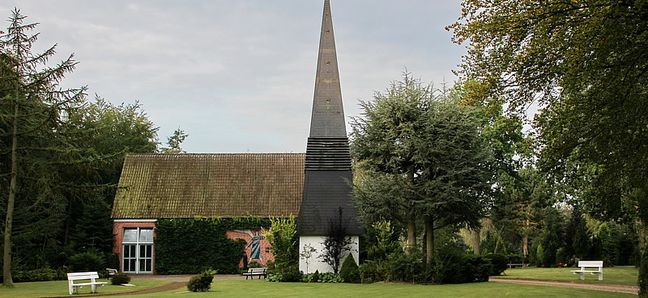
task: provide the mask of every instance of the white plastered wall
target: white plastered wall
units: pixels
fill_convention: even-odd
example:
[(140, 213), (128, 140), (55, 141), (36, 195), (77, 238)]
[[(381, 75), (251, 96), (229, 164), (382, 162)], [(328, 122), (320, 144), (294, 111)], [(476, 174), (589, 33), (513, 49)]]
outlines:
[[(324, 242), (327, 236), (299, 236), (299, 251), (300, 253), (299, 270), (305, 274), (309, 273), (313, 273), (318, 270), (320, 273), (333, 272), (333, 268), (322, 260), (319, 256), (324, 252)], [(351, 250), (350, 251), (357, 264), (359, 261), (359, 236), (350, 236), (352, 242), (350, 246)], [(308, 260), (308, 267), (307, 264), (307, 259), (301, 255), (306, 245), (309, 245), (316, 249)], [(342, 257), (342, 263), (348, 253)]]

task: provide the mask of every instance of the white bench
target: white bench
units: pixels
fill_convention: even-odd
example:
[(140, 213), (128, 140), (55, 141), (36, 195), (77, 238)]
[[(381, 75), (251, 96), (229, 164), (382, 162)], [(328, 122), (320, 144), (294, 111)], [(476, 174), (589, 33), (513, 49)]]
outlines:
[(108, 274), (108, 279), (109, 279), (114, 276), (114, 275), (118, 273), (118, 270), (113, 268), (106, 268), (106, 270)]
[(259, 276), (259, 279), (263, 276), (265, 280), (267, 274), (266, 272), (267, 268), (249, 268), (248, 271), (243, 273), (242, 275), (246, 277), (246, 281), (248, 278), (249, 277), (253, 279), (254, 276)]
[[(579, 279), (584, 281), (585, 277), (585, 273), (597, 274), (598, 276), (598, 280), (603, 280), (603, 261), (579, 261), (578, 264), (579, 270), (572, 270), (571, 272), (574, 274), (579, 274)], [(597, 270), (587, 270), (587, 268), (594, 268)]]
[[(91, 293), (96, 293), (96, 286), (98, 285), (102, 286), (108, 283), (106, 282), (97, 282), (96, 280), (100, 278), (97, 272), (81, 272), (79, 273), (67, 273), (69, 293), (71, 295), (78, 292), (78, 288), (85, 286), (91, 286)], [(74, 281), (82, 281), (79, 283), (74, 283)]]
[(524, 268), (528, 267), (528, 264), (526, 263), (509, 263), (507, 264), (510, 270), (511, 269), (517, 267), (524, 267)]

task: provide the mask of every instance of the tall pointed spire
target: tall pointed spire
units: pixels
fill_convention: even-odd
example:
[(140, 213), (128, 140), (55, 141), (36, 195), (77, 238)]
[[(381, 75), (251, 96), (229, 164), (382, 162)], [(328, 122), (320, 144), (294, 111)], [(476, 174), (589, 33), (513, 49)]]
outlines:
[(346, 132), (335, 44), (331, 14), (330, 0), (325, 0), (320, 41), (310, 132), (306, 149), (304, 192), (299, 215), (297, 219), (299, 236), (326, 236), (332, 222), (344, 221), (348, 235), (360, 235), (361, 230), (357, 217), (357, 212), (352, 202), (352, 181), (351, 160)]
[(312, 114), (310, 132), (310, 137), (346, 137), (346, 133), (338, 66), (331, 11), (329, 0), (325, 0), (321, 31), (318, 60)]

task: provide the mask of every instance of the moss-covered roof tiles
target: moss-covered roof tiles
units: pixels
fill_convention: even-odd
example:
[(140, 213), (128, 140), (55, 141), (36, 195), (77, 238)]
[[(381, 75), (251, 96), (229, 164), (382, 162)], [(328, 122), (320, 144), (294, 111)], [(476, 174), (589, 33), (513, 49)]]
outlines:
[(164, 154), (128, 155), (125, 160), (112, 212), (112, 218), (119, 219), (178, 218), (208, 217), (277, 216), (298, 215), (303, 193), (304, 179), (304, 154), (282, 153), (242, 153), (240, 154)]

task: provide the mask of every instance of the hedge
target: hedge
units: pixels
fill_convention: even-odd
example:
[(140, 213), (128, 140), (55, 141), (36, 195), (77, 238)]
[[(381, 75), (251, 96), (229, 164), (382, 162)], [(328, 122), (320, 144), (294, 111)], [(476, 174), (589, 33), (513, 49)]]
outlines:
[(239, 273), (238, 265), (243, 255), (243, 251), (246, 243), (243, 239), (233, 240), (227, 238), (225, 233), (229, 230), (239, 230), (265, 228), (270, 226), (270, 219), (262, 218), (251, 218), (200, 219), (161, 219), (157, 222), (155, 243), (156, 247), (156, 271), (160, 274), (192, 274), (205, 271), (211, 267), (221, 273), (228, 273), (232, 274)]

